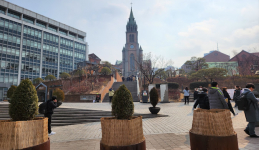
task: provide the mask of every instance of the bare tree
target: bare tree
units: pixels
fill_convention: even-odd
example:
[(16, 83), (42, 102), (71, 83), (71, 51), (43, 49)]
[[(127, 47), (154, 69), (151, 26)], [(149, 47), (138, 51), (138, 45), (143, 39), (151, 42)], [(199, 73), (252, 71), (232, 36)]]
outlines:
[(164, 71), (165, 67), (166, 67), (173, 64), (173, 61), (171, 60), (165, 60), (163, 57), (154, 55), (151, 53), (147, 53), (145, 54), (144, 54), (142, 58), (143, 58), (143, 62), (140, 62), (136, 60), (135, 61), (139, 70), (144, 77), (147, 82), (148, 80), (148, 84), (152, 84), (154, 80), (155, 77), (159, 74)]
[(89, 80), (91, 87), (92, 92), (93, 90), (94, 84), (96, 83), (98, 78), (99, 72), (99, 71), (101, 68), (102, 67), (98, 64), (91, 64), (93, 65), (88, 65), (86, 68), (87, 73), (87, 77)]

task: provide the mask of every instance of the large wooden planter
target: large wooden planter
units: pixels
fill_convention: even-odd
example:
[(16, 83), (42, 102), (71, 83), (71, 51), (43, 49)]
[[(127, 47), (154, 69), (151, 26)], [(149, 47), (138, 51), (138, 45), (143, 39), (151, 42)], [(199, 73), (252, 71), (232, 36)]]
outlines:
[(214, 109), (208, 110), (202, 109), (198, 109), (194, 111), (193, 119), (192, 128), (189, 133), (190, 137), (190, 141), (191, 147), (192, 150), (217, 150), (221, 149), (228, 150), (238, 150), (238, 146), (237, 135), (233, 128), (230, 111), (229, 110), (221, 109)]
[(6, 150), (21, 149), (26, 149), (37, 146), (39, 147), (43, 146), (46, 148), (41, 150), (48, 150), (51, 148), (48, 146), (46, 146), (49, 140), (48, 139), (48, 118), (38, 117), (33, 120), (23, 121), (16, 121), (6, 120), (0, 121), (0, 149)]
[(102, 134), (102, 138), (100, 144), (100, 149), (103, 150), (128, 150), (126, 149), (135, 150), (146, 150), (145, 138), (143, 133), (142, 120), (142, 116), (138, 116), (140, 117), (134, 117), (130, 120), (118, 120), (113, 117), (101, 118)]

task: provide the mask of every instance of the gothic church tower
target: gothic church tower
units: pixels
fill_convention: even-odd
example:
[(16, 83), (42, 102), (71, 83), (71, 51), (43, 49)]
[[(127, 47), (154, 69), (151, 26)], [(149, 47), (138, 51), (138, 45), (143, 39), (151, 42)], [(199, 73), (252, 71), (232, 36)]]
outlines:
[(123, 66), (123, 76), (126, 77), (133, 75), (137, 75), (138, 69), (138, 63), (142, 63), (142, 59), (143, 51), (141, 47), (138, 42), (138, 34), (137, 25), (135, 19), (133, 15), (132, 8), (131, 9), (130, 16), (126, 26), (126, 43), (124, 48), (123, 46), (122, 54), (123, 61), (122, 59)]

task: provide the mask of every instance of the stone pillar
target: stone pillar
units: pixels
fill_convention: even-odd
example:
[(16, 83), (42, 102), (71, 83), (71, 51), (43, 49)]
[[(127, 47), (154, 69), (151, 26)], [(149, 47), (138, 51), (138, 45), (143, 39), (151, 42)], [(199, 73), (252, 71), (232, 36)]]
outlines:
[(168, 84), (161, 84), (160, 87), (161, 103), (169, 103), (168, 92)]

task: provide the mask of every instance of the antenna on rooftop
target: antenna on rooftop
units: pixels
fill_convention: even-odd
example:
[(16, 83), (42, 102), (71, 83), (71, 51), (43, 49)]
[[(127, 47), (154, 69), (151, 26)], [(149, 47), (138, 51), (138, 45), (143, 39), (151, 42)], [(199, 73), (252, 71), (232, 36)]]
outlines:
[(218, 42), (217, 45), (217, 51), (219, 51), (218, 46)]

